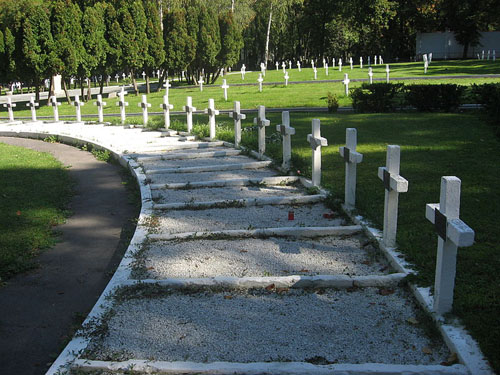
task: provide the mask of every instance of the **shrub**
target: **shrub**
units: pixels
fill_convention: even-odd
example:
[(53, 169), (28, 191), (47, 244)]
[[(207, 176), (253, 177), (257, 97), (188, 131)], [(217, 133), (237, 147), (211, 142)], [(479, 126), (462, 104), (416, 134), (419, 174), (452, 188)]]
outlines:
[(339, 108), (339, 104), (337, 95), (330, 92), (328, 92), (327, 102), (328, 104), (328, 111), (329, 113), (333, 113), (337, 112), (338, 108)]
[(351, 90), (351, 93), (353, 108), (360, 112), (390, 112), (395, 110), (398, 105), (397, 95), (401, 92), (404, 85), (402, 84), (382, 83), (368, 84), (364, 83), (361, 87)]
[(496, 128), (496, 134), (500, 136), (500, 84), (496, 83), (497, 84), (488, 84), (478, 85), (474, 84), (472, 87), (472, 91), (475, 99), (477, 103), (482, 105), (484, 110), (490, 119), (490, 123)]
[(407, 104), (414, 107), (419, 111), (429, 111), (442, 110), (448, 112), (457, 110), (461, 103), (465, 88), (461, 86), (454, 84), (428, 85), (417, 85), (406, 85), (405, 100)]

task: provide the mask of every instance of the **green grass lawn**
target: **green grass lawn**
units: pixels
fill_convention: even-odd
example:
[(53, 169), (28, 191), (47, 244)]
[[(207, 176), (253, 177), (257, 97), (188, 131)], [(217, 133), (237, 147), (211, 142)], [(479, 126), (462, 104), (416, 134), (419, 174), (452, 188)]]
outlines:
[(57, 239), (54, 230), (54, 226), (63, 223), (68, 212), (64, 210), (72, 192), (72, 182), (64, 166), (49, 154), (0, 143), (0, 229), (0, 278), (5, 280), (17, 273), (36, 267), (33, 259), (40, 251), (53, 245)]

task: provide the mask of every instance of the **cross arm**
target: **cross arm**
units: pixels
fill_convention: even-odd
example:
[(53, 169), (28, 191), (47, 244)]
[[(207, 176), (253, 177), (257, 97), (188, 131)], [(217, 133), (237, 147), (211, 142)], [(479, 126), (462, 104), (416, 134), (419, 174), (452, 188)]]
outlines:
[[(453, 242), (456, 246), (461, 247), (468, 247), (473, 245), (474, 241), (475, 234), (474, 230), (465, 223), (460, 219), (456, 218), (457, 219), (446, 220), (445, 226), (446, 230), (446, 238)], [(426, 217), (432, 224), (436, 224), (436, 210), (440, 210), (440, 204), (426, 204)]]
[(281, 125), (276, 125), (276, 130), (282, 134), (283, 135), (295, 135), (295, 128), (289, 126), (285, 126), (280, 124)]
[(246, 114), (239, 113), (235, 112), (230, 112), (229, 115), (229, 117), (234, 119), (235, 120), (242, 120), (246, 119)]
[(355, 163), (357, 164), (362, 162), (363, 158), (363, 154), (353, 151), (348, 148), (344, 146), (340, 147), (339, 150), (340, 156), (344, 158), (346, 162)]
[(390, 189), (399, 193), (403, 193), (408, 191), (408, 181), (404, 178), (402, 176), (390, 174), (388, 171), (386, 167), (379, 167), (378, 172), (378, 176), (383, 182), (387, 178), (389, 179), (388, 182)]
[(164, 103), (160, 104), (160, 108), (165, 109), (172, 109), (175, 107), (171, 104), (167, 104)]
[(326, 138), (322, 137), (316, 138), (314, 138), (312, 134), (308, 134), (307, 136), (307, 140), (310, 144), (313, 149), (315, 149), (320, 146), (324, 147), (328, 146), (328, 142)]

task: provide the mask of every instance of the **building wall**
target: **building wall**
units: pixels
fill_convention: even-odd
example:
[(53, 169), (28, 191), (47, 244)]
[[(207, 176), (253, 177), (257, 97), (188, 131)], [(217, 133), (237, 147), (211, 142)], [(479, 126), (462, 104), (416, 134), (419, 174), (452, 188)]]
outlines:
[[(462, 58), (463, 54), (463, 46), (458, 43), (455, 39), (453, 32), (435, 32), (431, 33), (418, 33), (416, 40), (416, 53), (419, 59), (424, 54), (432, 52), (434, 59), (453, 59)], [(481, 55), (482, 51), (485, 50), (485, 59), (487, 56), (487, 50), (491, 51), (496, 50), (497, 58), (500, 58), (500, 32), (483, 32), (480, 41), (480, 45), (474, 47), (469, 45), (468, 56), (470, 58), (477, 58), (477, 54)]]

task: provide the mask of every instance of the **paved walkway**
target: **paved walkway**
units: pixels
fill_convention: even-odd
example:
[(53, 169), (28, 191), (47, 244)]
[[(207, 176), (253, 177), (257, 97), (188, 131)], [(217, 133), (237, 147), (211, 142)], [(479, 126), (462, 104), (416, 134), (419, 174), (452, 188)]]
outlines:
[(0, 373), (21, 375), (44, 374), (71, 337), (71, 331), (89, 312), (106, 286), (120, 261), (127, 246), (120, 239), (123, 227), (131, 231), (130, 219), (134, 217), (134, 208), (129, 204), (127, 193), (122, 184), (117, 166), (97, 161), (91, 154), (70, 146), (26, 139), (0, 137), (1, 142), (51, 153), (65, 165), (70, 165), (69, 173), (76, 181), (76, 191), (70, 207), (74, 214), (65, 223), (56, 229), (61, 232), (60, 240), (53, 248), (42, 253), (36, 260), (41, 266), (35, 270), (10, 279), (0, 290)]
[[(57, 134), (100, 144), (119, 154), (137, 178), (141, 186), (142, 208), (138, 227), (120, 266), (87, 319), (83, 333), (68, 344), (47, 374), (56, 374), (64, 365), (89, 372), (110, 371), (119, 375), (133, 369), (136, 373), (237, 374), (488, 374), (481, 360), (466, 365), (452, 363), (450, 349), (437, 337), (428, 337), (423, 329), (421, 312), (412, 294), (398, 282), (408, 273), (397, 253), (379, 251), (363, 229), (340, 212), (332, 211), (324, 205), (325, 192), (308, 189), (310, 182), (272, 170), (268, 160), (257, 160), (221, 142), (196, 142), (191, 137), (169, 136), (165, 133), (115, 127), (56, 124), (30, 125), (0, 125), (0, 132)], [(470, 355), (473, 345), (450, 346), (462, 359)], [(370, 229), (369, 234), (379, 239), (380, 234)]]

